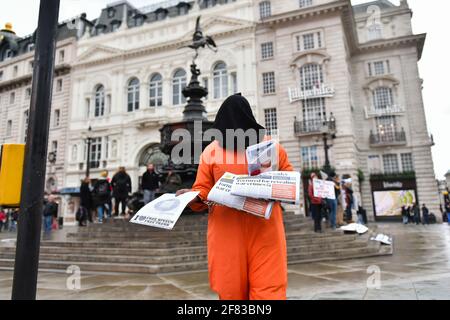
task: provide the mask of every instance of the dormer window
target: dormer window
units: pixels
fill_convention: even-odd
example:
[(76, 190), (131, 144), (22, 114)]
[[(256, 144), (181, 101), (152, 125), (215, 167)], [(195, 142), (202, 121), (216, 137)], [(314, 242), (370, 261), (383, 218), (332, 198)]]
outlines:
[(5, 60), (10, 59), (13, 57), (13, 51), (9, 49), (7, 49), (5, 53)]
[(156, 11), (156, 20), (164, 20), (166, 18), (167, 14), (167, 10), (163, 9), (162, 10), (161, 8)]
[(182, 3), (184, 2), (180, 3), (178, 7), (179, 15), (184, 15), (188, 14), (189, 5), (186, 3)]
[(27, 50), (29, 52), (30, 52), (34, 50), (35, 46), (35, 44), (34, 43), (30, 43), (29, 45), (28, 43)]
[(118, 30), (119, 29), (121, 25), (121, 21), (115, 20), (111, 23), (111, 29), (113, 32)]
[(139, 26), (143, 25), (144, 21), (144, 16), (139, 14), (135, 16), (134, 17), (134, 26)]
[(104, 34), (104, 32), (106, 28), (106, 26), (102, 24), (100, 24), (96, 26), (95, 29), (95, 35), (101, 35), (103, 32)]

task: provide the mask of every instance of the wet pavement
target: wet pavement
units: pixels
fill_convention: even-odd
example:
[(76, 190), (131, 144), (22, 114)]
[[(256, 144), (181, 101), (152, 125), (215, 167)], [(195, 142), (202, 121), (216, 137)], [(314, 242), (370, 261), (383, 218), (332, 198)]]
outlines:
[[(415, 300), (450, 299), (450, 225), (442, 225), (422, 226), (382, 223), (378, 225), (379, 231), (394, 236), (394, 252), (392, 256), (289, 265), (289, 274), (288, 299), (337, 299), (376, 300), (380, 299), (393, 300)], [(42, 271), (39, 275), (37, 299), (135, 299), (139, 300), (152, 299), (184, 299), (189, 300), (218, 298), (209, 288), (207, 272), (189, 272), (174, 274), (145, 275), (141, 274), (129, 274), (81, 273), (79, 284), (72, 274)], [(0, 271), (0, 299), (11, 299), (12, 271)], [(13, 234), (0, 233), (0, 240), (15, 238)], [(69, 228), (55, 235), (56, 238), (61, 237)]]

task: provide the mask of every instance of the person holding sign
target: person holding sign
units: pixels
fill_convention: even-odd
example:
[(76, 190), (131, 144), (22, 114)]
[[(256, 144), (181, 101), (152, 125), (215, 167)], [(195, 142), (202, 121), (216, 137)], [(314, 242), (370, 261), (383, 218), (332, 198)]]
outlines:
[[(244, 212), (221, 205), (211, 205), (208, 220), (208, 261), (210, 285), (213, 291), (217, 292), (221, 300), (285, 300), (287, 285), (287, 250), (281, 205), (277, 201), (273, 206), (271, 217), (267, 220)], [(248, 101), (239, 94), (228, 97), (219, 110), (213, 127), (222, 135), (222, 140), (217, 137), (204, 151), (201, 156), (196, 179), (192, 191), (200, 191), (199, 195), (191, 204), (191, 208), (196, 211), (204, 210), (208, 206), (204, 203), (207, 199), (208, 194), (218, 180), (227, 172), (240, 175), (247, 175), (249, 170), (245, 155), (247, 147), (259, 143), (264, 140), (264, 128), (256, 122)], [(293, 171), (284, 148), (277, 144), (278, 166), (278, 171)], [(242, 139), (235, 133), (239, 130), (256, 134), (255, 141), (246, 138)], [(185, 193), (191, 190), (180, 190), (178, 194)]]
[(314, 232), (319, 233), (323, 232), (322, 231), (321, 225), (322, 217), (321, 213), (322, 207), (322, 198), (314, 194), (314, 182), (319, 179), (318, 178), (316, 174), (317, 173), (311, 173), (310, 178), (308, 189), (308, 193), (310, 201), (311, 211), (314, 221)]

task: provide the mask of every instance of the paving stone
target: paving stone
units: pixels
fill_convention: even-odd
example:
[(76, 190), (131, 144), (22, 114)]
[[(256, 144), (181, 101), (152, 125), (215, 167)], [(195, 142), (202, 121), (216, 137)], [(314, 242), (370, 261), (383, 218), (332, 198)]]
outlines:
[(169, 275), (171, 274), (160, 275), (161, 278), (166, 281), (175, 285), (182, 287), (197, 286), (195, 285), (204, 284), (209, 285), (209, 281), (208, 272), (194, 272), (192, 273), (175, 274)]
[(306, 264), (289, 265), (287, 270), (307, 275), (318, 275), (338, 272), (346, 270), (352, 270), (352, 269), (348, 267), (328, 264), (316, 263), (310, 263)]

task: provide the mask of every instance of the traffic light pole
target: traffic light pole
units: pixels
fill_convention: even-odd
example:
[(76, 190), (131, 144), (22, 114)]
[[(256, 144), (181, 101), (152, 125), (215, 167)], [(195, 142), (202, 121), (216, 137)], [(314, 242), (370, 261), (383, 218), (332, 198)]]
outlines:
[(12, 300), (36, 300), (36, 295), (39, 258), (43, 202), (45, 179), (52, 92), (53, 82), (56, 39), (58, 23), (60, 0), (41, 0), (35, 50), (32, 92), (25, 155), (18, 229), (12, 293)]

